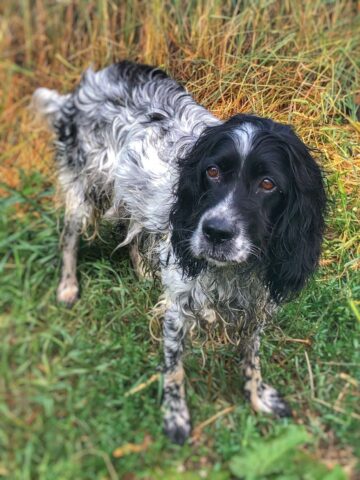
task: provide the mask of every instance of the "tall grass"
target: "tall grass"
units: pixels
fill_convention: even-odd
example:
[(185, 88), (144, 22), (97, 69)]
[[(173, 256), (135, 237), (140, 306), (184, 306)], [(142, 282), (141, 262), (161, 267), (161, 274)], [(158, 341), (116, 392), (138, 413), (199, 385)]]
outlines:
[[(359, 111), (356, 94), (359, 87), (360, 24), (355, 1), (344, 0), (301, 2), (297, 1), (245, 0), (239, 2), (214, 0), (208, 1), (133, 1), (111, 2), (105, 0), (66, 2), (22, 0), (18, 2), (3, 2), (1, 7), (0, 44), (2, 55), (0, 66), (0, 80), (3, 91), (0, 110), (2, 164), (0, 170), (3, 179), (15, 187), (19, 178), (19, 168), (27, 171), (36, 169), (48, 175), (51, 161), (45, 140), (48, 136), (32, 124), (25, 108), (34, 89), (41, 84), (65, 92), (75, 85), (84, 69), (90, 65), (99, 68), (111, 62), (125, 58), (160, 65), (186, 85), (198, 100), (223, 119), (235, 112), (253, 112), (293, 124), (304, 140), (321, 151), (323, 166), (334, 180), (335, 190), (347, 195), (355, 191), (359, 183), (359, 128), (356, 115)], [(355, 207), (347, 198), (345, 210)]]
[[(239, 0), (164, 0), (89, 0), (22, 0), (0, 3), (0, 254), (0, 328), (5, 340), (0, 348), (0, 476), (22, 479), (127, 478), (200, 478), (195, 471), (203, 469), (208, 478), (229, 478), (228, 461), (248, 448), (263, 448), (261, 434), (288, 437), (279, 431), (288, 423), (275, 424), (270, 418), (255, 417), (243, 406), (236, 354), (223, 346), (208, 345), (206, 368), (196, 345), (195, 354), (187, 359), (188, 389), (195, 423), (206, 421), (220, 411), (230, 412), (203, 429), (198, 442), (179, 451), (168, 446), (161, 435), (159, 406), (160, 388), (154, 382), (138, 395), (124, 396), (135, 386), (146, 384), (161, 358), (148, 333), (149, 312), (159, 293), (149, 284), (136, 282), (123, 252), (111, 257), (111, 245), (81, 246), (80, 268), (83, 300), (70, 312), (53, 305), (58, 264), (57, 253), (58, 220), (53, 207), (53, 164), (49, 133), (34, 122), (27, 108), (33, 90), (40, 85), (66, 92), (75, 86), (85, 68), (92, 64), (96, 69), (123, 58), (161, 66), (188, 88), (197, 100), (223, 119), (236, 112), (252, 112), (294, 125), (304, 141), (314, 147), (325, 171), (330, 198), (327, 233), (319, 275), (299, 300), (286, 308), (264, 342), (264, 351), (271, 362), (263, 362), (268, 380), (284, 389), (299, 413), (294, 423), (303, 423), (311, 435), (310, 446), (301, 448), (330, 467), (339, 462), (356, 479), (355, 456), (360, 454), (358, 438), (359, 400), (359, 266), (360, 243), (359, 212), (360, 155), (359, 98), (360, 18), (356, 2), (348, 0)], [(111, 453), (118, 445), (143, 445), (144, 452), (114, 459)], [(188, 471), (189, 477), (175, 476)]]

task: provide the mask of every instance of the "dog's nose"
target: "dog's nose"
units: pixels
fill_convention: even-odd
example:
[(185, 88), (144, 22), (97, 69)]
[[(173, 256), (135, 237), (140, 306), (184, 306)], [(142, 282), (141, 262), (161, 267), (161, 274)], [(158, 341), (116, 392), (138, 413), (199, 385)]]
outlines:
[(221, 218), (210, 218), (212, 219), (205, 220), (203, 224), (203, 232), (206, 238), (213, 243), (221, 243), (231, 239), (235, 235), (232, 226), (228, 222)]

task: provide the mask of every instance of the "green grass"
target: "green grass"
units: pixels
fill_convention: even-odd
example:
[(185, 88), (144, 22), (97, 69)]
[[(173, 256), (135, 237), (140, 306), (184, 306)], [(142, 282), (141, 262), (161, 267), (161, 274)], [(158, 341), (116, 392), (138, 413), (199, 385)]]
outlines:
[[(162, 434), (160, 405), (161, 385), (156, 381), (133, 395), (125, 396), (133, 387), (149, 379), (162, 363), (161, 346), (149, 336), (149, 313), (159, 293), (152, 282), (136, 280), (125, 251), (112, 252), (122, 232), (106, 231), (107, 242), (83, 243), (80, 250), (81, 299), (71, 311), (56, 305), (54, 293), (59, 272), (58, 245), (59, 224), (58, 216), (46, 199), (51, 192), (43, 188), (41, 178), (35, 176), (26, 180), (21, 194), (14, 192), (1, 201), (1, 229), (0, 250), (3, 260), (0, 280), (2, 345), (1, 350), (1, 462), (0, 475), (14, 479), (176, 478), (175, 472), (186, 471), (190, 478), (199, 478), (197, 471), (212, 472), (210, 478), (230, 478), (230, 466), (254, 447), (258, 453), (263, 448), (268, 458), (266, 439), (279, 438), (294, 424), (304, 424), (309, 436), (302, 445), (310, 457), (311, 477), (296, 476), (291, 478), (315, 478), (318, 461), (335, 459), (335, 463), (351, 464), (359, 453), (359, 382), (359, 372), (360, 360), (359, 337), (360, 326), (349, 304), (350, 298), (358, 298), (359, 288), (355, 274), (338, 279), (332, 270), (322, 270), (300, 298), (283, 309), (275, 325), (270, 328), (262, 346), (264, 377), (284, 392), (296, 412), (294, 420), (277, 420), (252, 413), (243, 396), (239, 362), (235, 350), (229, 345), (207, 348), (205, 364), (198, 344), (191, 345), (185, 361), (189, 402), (195, 426), (230, 406), (236, 406), (233, 410), (204, 428), (197, 443), (180, 448), (169, 444)], [(129, 443), (140, 444), (148, 437), (148, 446), (141, 453), (130, 453), (118, 459), (111, 456), (114, 449)], [(289, 341), (290, 338), (311, 340), (311, 345)], [(26, 207), (26, 213), (17, 213), (18, 206)], [(335, 478), (347, 478), (336, 472)]]
[[(150, 0), (54, 2), (50, 0), (21, 0), (0, 4), (0, 169), (0, 382), (0, 478), (15, 480), (214, 479), (338, 480), (344, 478), (360, 479), (360, 380), (359, 183), (359, 95), (360, 17), (352, 0), (275, 1), (269, 0), (210, 0), (206, 1)], [(27, 109), (32, 92), (40, 85), (66, 92), (77, 83), (83, 70), (91, 63), (98, 68), (123, 57), (160, 65), (187, 87), (199, 101), (221, 118), (250, 111), (292, 124), (307, 143), (322, 152), (317, 157), (326, 171), (330, 204), (321, 267), (300, 298), (284, 307), (262, 341), (262, 366), (265, 379), (285, 394), (297, 416), (288, 421), (254, 414), (244, 400), (238, 356), (230, 345), (208, 341), (204, 345), (194, 340), (186, 354), (187, 393), (197, 438), (182, 448), (169, 444), (161, 430), (161, 376), (153, 377), (162, 365), (162, 346), (149, 333), (152, 310), (160, 292), (159, 285), (137, 280), (130, 266), (126, 249), (114, 250), (122, 233), (104, 226), (103, 242), (81, 243), (79, 267), (81, 299), (71, 311), (56, 305), (55, 294), (60, 268), (58, 241), (63, 211), (55, 210), (50, 135), (32, 120)]]

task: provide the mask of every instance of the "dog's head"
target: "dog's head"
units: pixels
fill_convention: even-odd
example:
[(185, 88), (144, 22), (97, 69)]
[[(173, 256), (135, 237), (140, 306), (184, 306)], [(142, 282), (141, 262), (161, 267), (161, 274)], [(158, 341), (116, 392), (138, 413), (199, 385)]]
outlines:
[(236, 115), (223, 124), (206, 129), (191, 150), (179, 162), (180, 169), (175, 201), (170, 216), (172, 227), (172, 245), (185, 275), (195, 276), (209, 264), (223, 267), (229, 264), (238, 264), (246, 262), (263, 266), (264, 280), (269, 287), (272, 297), (277, 301), (283, 300), (299, 291), (317, 266), (324, 227), (325, 194), (322, 175), (309, 150), (289, 126), (280, 124), (267, 119), (248, 115)]

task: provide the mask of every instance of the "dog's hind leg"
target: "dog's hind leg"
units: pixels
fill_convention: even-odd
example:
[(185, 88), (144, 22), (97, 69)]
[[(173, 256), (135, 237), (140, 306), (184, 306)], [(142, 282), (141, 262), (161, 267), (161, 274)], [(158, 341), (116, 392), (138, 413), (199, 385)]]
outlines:
[(136, 240), (132, 243), (130, 247), (129, 252), (130, 257), (133, 268), (138, 279), (143, 279), (143, 280), (152, 278), (151, 274), (147, 271), (146, 272), (146, 267), (142, 258), (139, 250), (139, 246), (137, 240)]
[(65, 215), (65, 219), (63, 231), (61, 237), (62, 260), (61, 275), (60, 282), (57, 291), (57, 298), (58, 302), (62, 303), (68, 307), (72, 307), (78, 298), (79, 290), (78, 282), (76, 273), (77, 263), (77, 256), (80, 233), (85, 226), (90, 215), (91, 208), (86, 202), (71, 190), (66, 193)]
[(249, 400), (253, 409), (257, 412), (262, 412), (275, 414), (276, 416), (283, 417), (291, 416), (291, 410), (287, 403), (281, 397), (277, 390), (263, 382), (261, 373), (259, 349), (260, 349), (260, 332), (257, 331), (251, 336), (247, 338), (244, 354), (245, 393)]
[(185, 327), (185, 319), (182, 314), (174, 304), (166, 312), (164, 320), (164, 345), (165, 363), (164, 386), (163, 400), (164, 422), (164, 430), (166, 435), (174, 442), (178, 444), (183, 444), (188, 437), (191, 430), (190, 417), (185, 397), (184, 376), (184, 371), (181, 358), (183, 351), (183, 343), (186, 332)]

